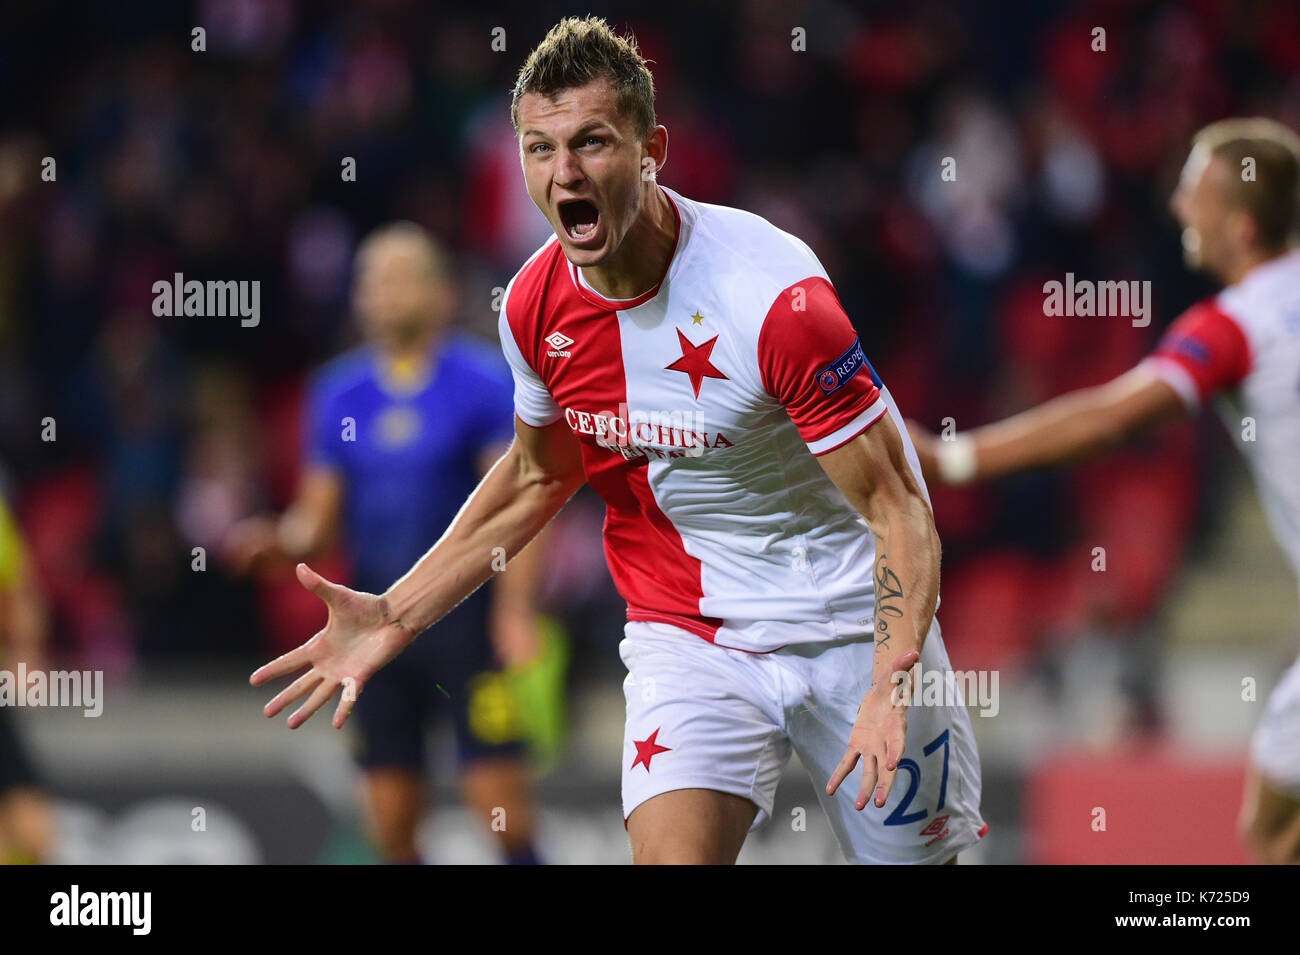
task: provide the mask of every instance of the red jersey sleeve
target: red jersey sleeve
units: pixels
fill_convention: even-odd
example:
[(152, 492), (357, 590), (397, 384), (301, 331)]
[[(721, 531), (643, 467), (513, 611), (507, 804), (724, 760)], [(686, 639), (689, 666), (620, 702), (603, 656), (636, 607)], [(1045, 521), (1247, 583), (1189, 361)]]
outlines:
[(1240, 326), (1211, 299), (1194, 305), (1173, 322), (1145, 362), (1151, 369), (1177, 391), (1189, 407), (1194, 408), (1220, 391), (1238, 386), (1251, 369), (1250, 346)]
[(822, 277), (810, 277), (784, 289), (770, 308), (759, 335), (758, 356), (763, 385), (785, 408), (813, 454), (823, 454), (843, 445), (877, 421), (887, 411), (879, 379), (866, 358), (857, 335), (831, 284)]

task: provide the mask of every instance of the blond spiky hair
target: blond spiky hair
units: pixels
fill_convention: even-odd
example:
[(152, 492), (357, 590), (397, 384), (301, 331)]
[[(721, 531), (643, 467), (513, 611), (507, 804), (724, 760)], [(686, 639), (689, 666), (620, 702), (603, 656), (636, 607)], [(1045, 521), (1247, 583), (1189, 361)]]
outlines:
[(519, 72), (512, 94), (511, 117), (517, 136), (519, 132), (518, 105), (520, 97), (528, 92), (549, 97), (562, 90), (580, 87), (600, 78), (608, 79), (615, 90), (619, 112), (631, 118), (638, 137), (644, 137), (655, 125), (654, 92), (653, 78), (633, 36), (622, 37), (615, 33), (602, 17), (588, 16), (583, 18), (571, 17), (561, 20), (529, 55)]

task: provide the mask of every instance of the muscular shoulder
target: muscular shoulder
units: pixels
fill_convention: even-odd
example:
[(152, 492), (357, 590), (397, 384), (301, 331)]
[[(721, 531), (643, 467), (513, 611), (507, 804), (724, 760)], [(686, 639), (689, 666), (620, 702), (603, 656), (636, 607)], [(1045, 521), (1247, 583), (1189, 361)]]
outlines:
[(804, 280), (828, 278), (824, 268), (806, 243), (756, 214), (735, 208), (704, 203), (692, 203), (697, 216), (693, 240), (700, 243), (702, 254), (730, 294), (752, 300), (752, 307), (767, 308), (787, 289)]

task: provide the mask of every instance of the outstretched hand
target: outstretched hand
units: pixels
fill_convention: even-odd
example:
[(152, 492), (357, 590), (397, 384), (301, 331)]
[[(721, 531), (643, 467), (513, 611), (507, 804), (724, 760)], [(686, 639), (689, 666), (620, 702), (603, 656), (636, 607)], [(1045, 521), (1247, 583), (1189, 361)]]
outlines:
[(855, 805), (858, 811), (865, 809), (873, 794), (876, 807), (882, 808), (888, 799), (906, 743), (908, 693), (898, 691), (902, 674), (908, 673), (921, 657), (917, 650), (909, 650), (895, 658), (890, 668), (891, 679), (878, 681), (868, 692), (859, 710), (846, 751), (827, 786), (827, 795), (833, 795), (861, 758), (863, 762), (862, 781)]
[(263, 713), (270, 719), (290, 704), (306, 696), (308, 700), (288, 718), (288, 727), (297, 729), (341, 689), (343, 693), (333, 718), (334, 728), (341, 728), (350, 714), (357, 698), (372, 675), (398, 655), (416, 636), (399, 623), (390, 619), (389, 607), (381, 597), (352, 590), (324, 579), (302, 562), (295, 568), (300, 583), (324, 602), (330, 612), (326, 626), (302, 645), (270, 662), (252, 674), (249, 682), (255, 686), (291, 674), (305, 666), (310, 668), (266, 705)]

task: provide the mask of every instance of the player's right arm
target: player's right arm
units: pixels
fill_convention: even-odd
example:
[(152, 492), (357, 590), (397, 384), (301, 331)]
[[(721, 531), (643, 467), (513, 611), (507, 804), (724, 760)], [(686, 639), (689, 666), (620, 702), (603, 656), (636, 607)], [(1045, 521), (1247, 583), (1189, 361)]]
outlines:
[(579, 442), (562, 418), (538, 429), (516, 419), (516, 436), (508, 451), (485, 476), (438, 542), (399, 580), (382, 595), (361, 593), (328, 581), (302, 563), (296, 568), (300, 582), (324, 601), (330, 611), (327, 626), (302, 645), (256, 671), (249, 680), (254, 686), (308, 667), (306, 672), (267, 705), (264, 712), (270, 718), (298, 699), (308, 699), (287, 721), (291, 729), (299, 726), (343, 687), (344, 693), (334, 715), (333, 726), (341, 728), (369, 677), (403, 650), (418, 634), (444, 616), (486, 581), (502, 563), (517, 555), (566, 503), (585, 481)]
[(1062, 464), (1100, 454), (1133, 434), (1189, 412), (1215, 394), (1239, 384), (1251, 368), (1250, 347), (1239, 325), (1211, 300), (1192, 307), (1170, 326), (1151, 356), (1130, 371), (1102, 385), (1068, 393), (1008, 419), (942, 440), (910, 421), (908, 425), (926, 478), (952, 484), (991, 479), (1028, 469)]

